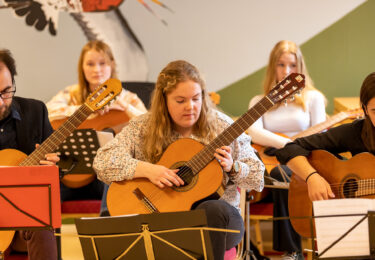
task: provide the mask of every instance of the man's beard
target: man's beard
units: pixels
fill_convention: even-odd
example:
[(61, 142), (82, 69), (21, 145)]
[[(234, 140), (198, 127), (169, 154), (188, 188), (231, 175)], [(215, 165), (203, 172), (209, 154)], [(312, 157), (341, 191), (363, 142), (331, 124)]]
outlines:
[(4, 119), (9, 116), (9, 115), (11, 111), (11, 107), (12, 103), (8, 104), (10, 105), (5, 105), (5, 109), (4, 112), (1, 113), (0, 111), (0, 121)]

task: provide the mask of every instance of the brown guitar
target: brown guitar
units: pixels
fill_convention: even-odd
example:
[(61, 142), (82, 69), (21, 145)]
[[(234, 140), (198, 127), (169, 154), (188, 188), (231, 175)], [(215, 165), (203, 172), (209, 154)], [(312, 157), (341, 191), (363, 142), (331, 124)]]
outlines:
[[(335, 195), (335, 199), (342, 198), (374, 198), (375, 192), (375, 180), (374, 176), (375, 162), (375, 156), (369, 153), (364, 153), (358, 154), (348, 160), (340, 160), (332, 154), (326, 151), (320, 150), (313, 151), (308, 159), (311, 165), (318, 171), (320, 175), (326, 179)], [(309, 198), (307, 188), (305, 181), (293, 173), (289, 189), (289, 213), (290, 217), (312, 216), (312, 203)], [(295, 219), (291, 218), (291, 222), (295, 230), (303, 237), (312, 237), (309, 219)]]
[[(44, 159), (45, 154), (55, 152), (59, 146), (89, 115), (93, 112), (102, 108), (122, 91), (121, 81), (114, 79), (109, 79), (87, 98), (85, 102), (59, 129), (55, 131), (37, 148), (28, 156), (20, 151), (13, 149), (5, 149), (0, 151), (0, 166), (26, 166), (39, 165), (40, 160)], [(0, 252), (4, 252), (11, 242), (15, 231), (0, 231)]]
[(217, 147), (230, 144), (264, 113), (275, 104), (289, 97), (304, 87), (304, 76), (301, 74), (293, 73), (280, 82), (272, 91), (219, 135), (208, 145), (204, 146), (198, 142), (191, 139), (180, 139), (170, 145), (166, 150), (158, 163), (172, 169), (179, 169), (178, 175), (184, 180), (185, 185), (181, 187), (177, 187), (161, 189), (151, 183), (148, 179), (144, 178), (118, 182), (113, 182), (110, 186), (107, 198), (108, 209), (112, 215), (134, 214), (158, 212), (179, 211), (189, 210), (194, 202), (198, 201), (218, 191), (222, 183), (223, 176), (222, 169), (219, 164), (214, 158), (214, 152)]

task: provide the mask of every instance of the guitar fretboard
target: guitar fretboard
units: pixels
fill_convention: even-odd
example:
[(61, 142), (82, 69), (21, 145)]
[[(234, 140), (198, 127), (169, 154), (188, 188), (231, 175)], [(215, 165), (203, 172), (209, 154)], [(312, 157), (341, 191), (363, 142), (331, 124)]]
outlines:
[(347, 117), (348, 119), (348, 113), (344, 112), (341, 112), (331, 117), (325, 121), (321, 123), (315, 125), (306, 130), (301, 132), (296, 135), (295, 135), (290, 139), (294, 140), (298, 138), (308, 136), (313, 134), (318, 133), (346, 119)]
[(59, 129), (55, 131), (36, 149), (24, 160), (18, 166), (26, 166), (39, 165), (40, 160), (44, 160), (47, 153), (52, 153), (56, 151), (59, 146), (92, 112), (92, 110), (87, 106), (84, 103), (80, 108), (76, 110), (73, 114)]
[(359, 197), (373, 195), (375, 194), (375, 179), (363, 179), (358, 181), (358, 189), (355, 193), (355, 197)]
[(233, 141), (247, 129), (268, 110), (275, 104), (266, 96), (239, 118), (230, 126), (214, 139), (211, 143), (206, 146), (189, 161), (185, 164), (191, 168), (194, 174), (199, 173), (209, 162), (213, 160), (215, 151), (218, 148), (222, 146), (226, 146), (230, 145)]

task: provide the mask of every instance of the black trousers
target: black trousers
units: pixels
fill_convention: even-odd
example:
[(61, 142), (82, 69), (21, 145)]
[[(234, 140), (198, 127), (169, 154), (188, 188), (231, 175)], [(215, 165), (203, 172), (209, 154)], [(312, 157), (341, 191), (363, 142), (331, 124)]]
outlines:
[[(277, 221), (273, 221), (273, 249), (277, 251), (292, 252), (301, 252), (301, 238), (297, 232), (293, 228), (291, 224), (290, 220), (279, 220)], [(282, 189), (272, 189), (273, 203), (274, 201), (273, 216), (276, 217), (289, 217), (288, 202), (288, 190)], [(280, 170), (276, 167), (271, 170), (270, 176), (278, 180), (283, 181)], [(282, 168), (286, 173), (290, 177), (292, 173), (290, 169), (286, 166), (282, 164)]]
[(239, 244), (242, 239), (244, 232), (244, 223), (242, 218), (240, 214), (237, 209), (232, 206), (225, 201), (221, 200), (210, 200), (200, 203), (195, 209), (204, 209), (206, 212), (208, 226), (214, 228), (230, 229), (235, 230), (240, 230), (240, 233), (219, 232), (209, 231), (215, 260), (223, 260), (224, 258), (225, 251), (230, 249), (234, 247)]

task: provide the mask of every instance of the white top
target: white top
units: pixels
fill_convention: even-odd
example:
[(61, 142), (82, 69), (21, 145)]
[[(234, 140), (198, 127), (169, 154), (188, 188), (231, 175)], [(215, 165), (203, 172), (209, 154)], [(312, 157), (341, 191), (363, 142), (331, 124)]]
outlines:
[[(67, 87), (61, 91), (55, 96), (46, 104), (48, 111), (50, 121), (58, 120), (63, 119), (72, 115), (81, 105), (73, 98), (72, 93), (78, 88), (78, 84)], [(137, 95), (127, 90), (123, 89), (121, 93), (117, 96), (115, 100), (110, 106), (120, 103), (126, 107), (126, 112), (130, 118), (141, 115), (147, 111), (146, 107)], [(92, 113), (89, 118), (91, 119), (97, 115)]]
[[(269, 147), (282, 148), (286, 143), (291, 141), (291, 139), (280, 136), (274, 133), (280, 133), (285, 135), (291, 137), (313, 126), (326, 120), (325, 103), (325, 98), (321, 93), (315, 90), (308, 90), (306, 93), (306, 111), (304, 111), (302, 107), (293, 103), (289, 103), (286, 105), (281, 105), (276, 109), (271, 110), (267, 112), (260, 118), (248, 129), (248, 133), (252, 138), (253, 142), (263, 146)], [(263, 98), (263, 95), (259, 95), (252, 98), (249, 104), (249, 108), (250, 108)]]

